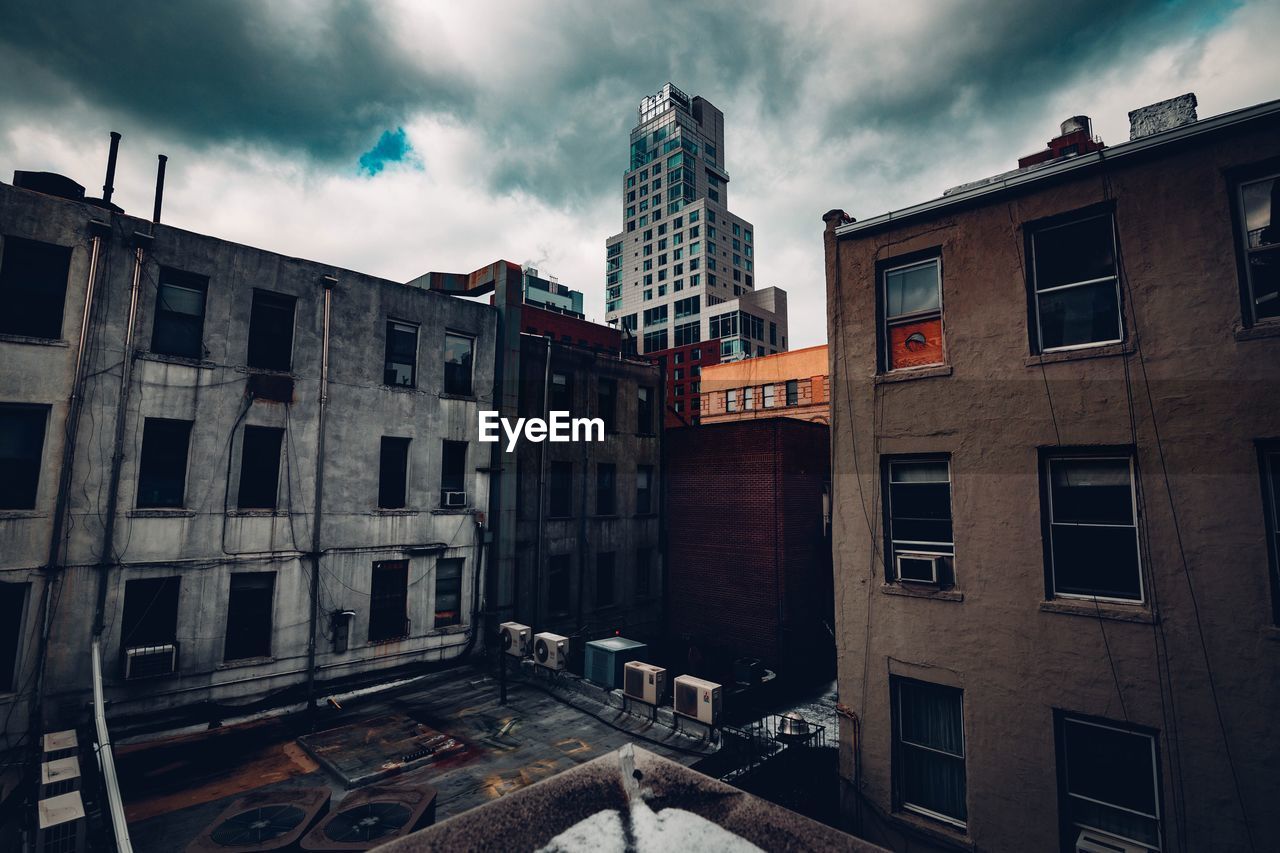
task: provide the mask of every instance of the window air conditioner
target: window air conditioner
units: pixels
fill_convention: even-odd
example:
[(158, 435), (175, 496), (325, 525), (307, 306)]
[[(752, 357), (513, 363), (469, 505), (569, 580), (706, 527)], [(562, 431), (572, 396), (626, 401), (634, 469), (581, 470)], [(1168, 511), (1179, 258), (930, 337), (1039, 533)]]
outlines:
[(907, 552), (896, 552), (895, 557), (895, 569), (897, 577), (900, 581), (918, 583), (937, 584), (939, 580), (939, 571), (944, 555), (927, 553)]
[(685, 675), (674, 678), (674, 709), (676, 714), (696, 720), (710, 726), (718, 721), (722, 705), (722, 685)]
[(464, 507), (467, 505), (467, 494), (463, 491), (451, 491), (444, 491), (444, 505), (449, 508)]
[(125, 650), (124, 676), (126, 680), (132, 680), (171, 675), (177, 671), (177, 658), (178, 650), (176, 644), (165, 644), (163, 645), (129, 648)]
[(1080, 832), (1075, 844), (1074, 850), (1078, 853), (1152, 853), (1151, 849), (1145, 846), (1100, 832), (1086, 829)]
[(530, 653), (532, 632), (530, 627), (516, 622), (505, 622), (500, 625), (500, 639), (502, 648), (506, 653), (519, 658), (527, 657)]
[(624, 669), (624, 694), (629, 698), (651, 705), (659, 705), (665, 696), (667, 673), (665, 669), (654, 665), (637, 661), (626, 662)]
[(543, 632), (534, 636), (534, 649), (533, 653), (535, 664), (554, 671), (560, 671), (566, 668), (569, 649), (569, 638), (564, 636), (548, 632)]

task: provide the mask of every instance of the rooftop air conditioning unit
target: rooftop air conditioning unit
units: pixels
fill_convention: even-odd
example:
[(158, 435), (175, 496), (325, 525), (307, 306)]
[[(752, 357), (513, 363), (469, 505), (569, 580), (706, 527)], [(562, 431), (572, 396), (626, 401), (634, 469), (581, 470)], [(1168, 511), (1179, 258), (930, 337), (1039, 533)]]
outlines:
[(79, 791), (73, 791), (41, 800), (37, 803), (37, 829), (34, 849), (40, 853), (82, 853), (86, 850), (88, 831), (83, 803)]
[(623, 687), (625, 663), (647, 656), (647, 646), (642, 643), (618, 636), (587, 642), (584, 651), (584, 676), (587, 680), (611, 690)]
[(506, 653), (519, 658), (527, 657), (530, 653), (532, 631), (530, 627), (516, 622), (505, 622), (500, 625), (500, 635), (502, 648)]
[(533, 653), (535, 664), (554, 671), (560, 671), (566, 669), (569, 650), (569, 638), (564, 636), (548, 632), (543, 632), (534, 636), (534, 646)]
[(270, 851), (296, 851), (302, 838), (330, 809), (331, 791), (327, 787), (253, 791), (235, 800), (186, 847), (186, 853), (266, 853)]
[(467, 496), (465, 491), (456, 491), (450, 490), (444, 492), (444, 506), (450, 508), (465, 507), (467, 504)]
[(133, 680), (171, 675), (177, 671), (178, 651), (176, 644), (165, 644), (161, 645), (129, 648), (125, 649), (124, 676), (126, 680)]
[(674, 678), (674, 709), (676, 714), (696, 720), (710, 726), (717, 722), (722, 708), (722, 685), (685, 675)]
[(624, 669), (624, 694), (631, 699), (651, 705), (659, 705), (665, 696), (667, 676), (666, 669), (647, 663), (636, 661), (626, 662)]
[(939, 571), (944, 555), (928, 553), (906, 552), (896, 552), (895, 557), (895, 569), (899, 581), (919, 583), (934, 584), (939, 582)]
[(1082, 830), (1077, 838), (1074, 849), (1078, 853), (1153, 853), (1147, 846), (1139, 844), (1093, 830)]

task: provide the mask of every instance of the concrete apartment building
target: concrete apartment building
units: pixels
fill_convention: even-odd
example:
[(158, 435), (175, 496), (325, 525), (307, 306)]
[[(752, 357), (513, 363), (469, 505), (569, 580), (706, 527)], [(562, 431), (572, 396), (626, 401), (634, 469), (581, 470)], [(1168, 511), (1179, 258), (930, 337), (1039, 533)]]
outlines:
[(829, 425), (830, 411), (829, 357), (827, 344), (746, 360), (710, 366), (701, 372), (701, 422), (705, 424), (786, 416)]
[[(1057, 138), (1053, 157), (890, 214), (855, 222), (838, 209), (824, 216), (832, 374), (833, 541), (841, 711), (841, 766), (846, 814), (858, 834), (898, 850), (1279, 850), (1280, 748), (1272, 713), (1280, 704), (1280, 601), (1276, 560), (1280, 440), (1280, 282), (1274, 217), (1280, 200), (1280, 101), (1197, 121), (1193, 95), (1131, 112), (1132, 140), (1089, 151)], [(1079, 116), (1062, 129), (1093, 139)]]
[(265, 704), (287, 705), (352, 684), (390, 678), (399, 668), (463, 656), (476, 644), (490, 474), (477, 443), (477, 409), (493, 407), (496, 316), (494, 308), (128, 216), (60, 176), (19, 172), (14, 185), (0, 186), (0, 435), (3, 505), (0, 514), (0, 703), (5, 750), (19, 746), (28, 735), (83, 722), (91, 686), (91, 640), (101, 638), (108, 714), (118, 734), (134, 726), (156, 730), (246, 713)]

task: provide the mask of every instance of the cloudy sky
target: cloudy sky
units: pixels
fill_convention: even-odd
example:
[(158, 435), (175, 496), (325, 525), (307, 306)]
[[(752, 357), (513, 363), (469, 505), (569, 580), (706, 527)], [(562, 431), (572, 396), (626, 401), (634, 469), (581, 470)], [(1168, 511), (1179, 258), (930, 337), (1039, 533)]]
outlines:
[(172, 225), (402, 281), (430, 270), (469, 271), (498, 258), (531, 263), (585, 292), (588, 317), (603, 318), (604, 239), (622, 228), (621, 183), (637, 101), (669, 80), (724, 110), (731, 209), (756, 224), (758, 283), (789, 290), (793, 347), (825, 339), (820, 216), (834, 206), (862, 218), (937, 196), (947, 187), (1012, 168), (1018, 156), (1040, 149), (1067, 115), (1088, 113), (1106, 143), (1127, 140), (1127, 110), (1189, 91), (1197, 92), (1202, 117), (1280, 97), (1280, 7), (1278, 3), (960, 0), (728, 2), (325, 2), (321, 0), (124, 2), (0, 0), (0, 181), (17, 169), (58, 171), (100, 192), (110, 129), (124, 134), (114, 201), (144, 217), (151, 209), (156, 153), (169, 154), (164, 219)]

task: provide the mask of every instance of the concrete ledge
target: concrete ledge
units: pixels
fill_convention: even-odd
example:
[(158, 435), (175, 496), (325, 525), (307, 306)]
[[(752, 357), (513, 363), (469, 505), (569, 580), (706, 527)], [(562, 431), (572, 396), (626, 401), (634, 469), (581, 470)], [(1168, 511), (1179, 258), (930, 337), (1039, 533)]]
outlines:
[(1264, 322), (1248, 328), (1240, 327), (1235, 329), (1234, 336), (1238, 342), (1258, 340), (1280, 337), (1280, 323), (1274, 322)]
[(1058, 600), (1040, 602), (1039, 609), (1043, 612), (1077, 616), (1081, 617), (1152, 625), (1158, 623), (1158, 616), (1142, 605), (1121, 605), (1110, 603), (1056, 599)]
[(880, 591), (884, 594), (953, 602), (964, 602), (964, 593), (954, 589), (940, 589), (924, 586), (917, 588), (905, 585), (893, 584), (883, 584)]
[(12, 334), (0, 334), (0, 342), (42, 346), (69, 348), (69, 341), (62, 339), (51, 339)]
[(874, 384), (884, 384), (930, 378), (951, 376), (954, 368), (949, 364), (918, 368), (909, 368), (896, 371), (876, 374), (874, 378)]
[(1053, 352), (1027, 356), (1024, 360), (1024, 365), (1029, 368), (1035, 368), (1044, 365), (1097, 358), (1124, 356), (1131, 354), (1135, 351), (1130, 341), (1120, 343), (1106, 344), (1078, 349)]

